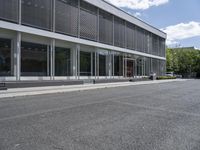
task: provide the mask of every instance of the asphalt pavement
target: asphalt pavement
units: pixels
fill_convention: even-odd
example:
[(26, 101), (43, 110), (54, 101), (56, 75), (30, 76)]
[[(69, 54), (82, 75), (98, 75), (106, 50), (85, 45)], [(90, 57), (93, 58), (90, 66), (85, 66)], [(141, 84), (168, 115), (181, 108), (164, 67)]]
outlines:
[(172, 82), (166, 83), (118, 87), (63, 93), (7, 98), (0, 99), (0, 150), (200, 150), (200, 80), (190, 80), (182, 82)]

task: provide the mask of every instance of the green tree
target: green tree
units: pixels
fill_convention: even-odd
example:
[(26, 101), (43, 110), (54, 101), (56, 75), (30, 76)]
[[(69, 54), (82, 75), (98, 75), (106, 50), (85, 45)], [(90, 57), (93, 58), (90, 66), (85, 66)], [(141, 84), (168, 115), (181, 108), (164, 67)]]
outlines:
[(181, 75), (187, 74), (191, 74), (193, 72), (197, 73), (197, 74), (200, 78), (200, 52), (199, 50), (189, 49), (191, 48), (185, 49), (180, 48), (178, 49), (167, 49), (166, 53), (167, 61), (166, 65), (168, 73), (169, 72), (173, 72), (177, 74), (183, 74)]

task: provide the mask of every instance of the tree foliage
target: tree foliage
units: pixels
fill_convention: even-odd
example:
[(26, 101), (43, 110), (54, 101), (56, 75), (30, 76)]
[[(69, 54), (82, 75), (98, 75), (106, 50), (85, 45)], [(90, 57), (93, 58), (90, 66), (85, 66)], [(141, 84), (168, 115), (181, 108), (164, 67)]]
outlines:
[(167, 72), (174, 72), (174, 73), (183, 75), (187, 74), (196, 73), (199, 78), (200, 76), (200, 50), (191, 49), (191, 48), (186, 49), (180, 48), (172, 49), (168, 48), (166, 52), (167, 62), (166, 61), (167, 67)]

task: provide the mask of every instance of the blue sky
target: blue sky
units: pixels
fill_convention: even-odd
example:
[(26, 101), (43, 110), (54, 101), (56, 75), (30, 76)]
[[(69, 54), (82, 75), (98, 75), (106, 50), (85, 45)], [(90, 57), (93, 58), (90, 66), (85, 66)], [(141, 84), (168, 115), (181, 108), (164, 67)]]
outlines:
[(143, 20), (148, 23), (164, 31), (165, 32), (167, 32), (168, 36), (167, 44), (172, 47), (177, 46), (192, 46), (196, 47), (200, 49), (200, 0), (106, 0), (109, 2), (121, 8)]

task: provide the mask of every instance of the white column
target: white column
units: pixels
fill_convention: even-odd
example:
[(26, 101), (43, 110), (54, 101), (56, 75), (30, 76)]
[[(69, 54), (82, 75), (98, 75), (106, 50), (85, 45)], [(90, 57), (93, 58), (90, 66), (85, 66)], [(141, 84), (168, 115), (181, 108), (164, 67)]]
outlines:
[(55, 72), (55, 39), (52, 39), (51, 41), (50, 56), (50, 68), (49, 66), (50, 70), (50, 76), (51, 80), (54, 80)]
[(16, 56), (16, 80), (20, 80), (21, 72), (21, 33), (19, 32), (17, 32), (17, 40), (16, 44), (17, 42)]
[(111, 51), (107, 52), (109, 53), (109, 78), (113, 77), (112, 76), (112, 55)]
[(80, 50), (80, 46), (78, 43), (74, 48), (72, 54), (73, 59), (72, 60), (73, 75), (76, 79), (79, 79), (79, 72), (80, 66), (79, 62), (80, 56), (79, 52)]
[(91, 76), (95, 76), (93, 74), (93, 53), (91, 52), (90, 56), (91, 54)]
[(95, 69), (95, 80), (97, 77), (97, 52), (95, 48), (95, 65), (94, 63), (95, 67), (94, 66)]

